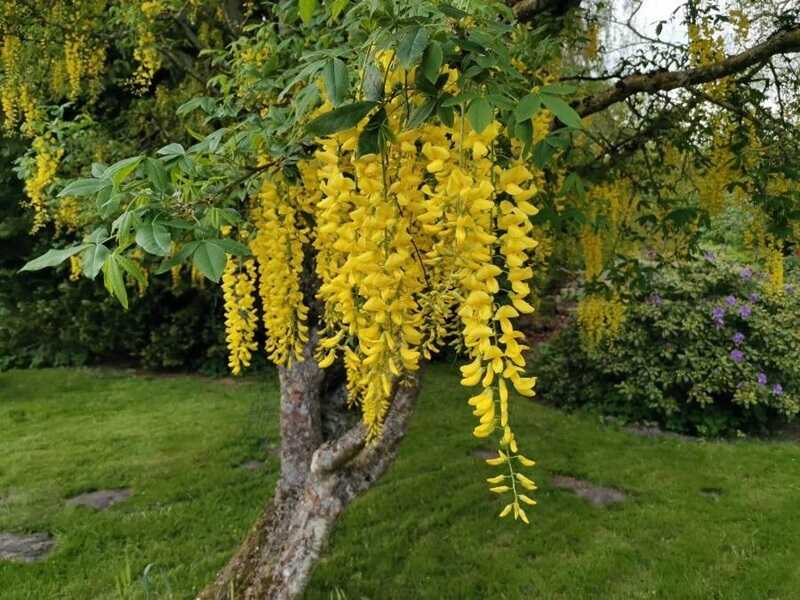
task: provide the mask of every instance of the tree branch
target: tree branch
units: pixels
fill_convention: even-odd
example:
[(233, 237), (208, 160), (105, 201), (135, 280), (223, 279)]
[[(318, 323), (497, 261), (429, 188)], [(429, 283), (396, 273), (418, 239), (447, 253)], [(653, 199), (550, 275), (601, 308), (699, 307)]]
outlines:
[(738, 54), (732, 55), (721, 61), (707, 66), (678, 71), (661, 71), (630, 75), (621, 79), (611, 88), (573, 102), (573, 107), (582, 117), (599, 112), (636, 94), (671, 90), (714, 81), (742, 71), (750, 67), (768, 61), (773, 55), (800, 51), (800, 25), (777, 33), (762, 43)]

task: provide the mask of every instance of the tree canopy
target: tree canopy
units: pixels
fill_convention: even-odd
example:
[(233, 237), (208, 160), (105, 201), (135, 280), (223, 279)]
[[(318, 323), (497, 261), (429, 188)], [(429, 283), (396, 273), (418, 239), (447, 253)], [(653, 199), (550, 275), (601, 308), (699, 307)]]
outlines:
[[(343, 0), (226, 1), (2, 0), (0, 97), (6, 136), (22, 138), (28, 150), (17, 160), (35, 230), (51, 227), (59, 246), (25, 266), (26, 270), (55, 266), (66, 260), (90, 279), (101, 274), (108, 290), (127, 306), (129, 285), (146, 286), (147, 277), (188, 266), (224, 286), (230, 366), (234, 374), (249, 365), (263, 326), (268, 357), (281, 366), (307, 360), (346, 372), (348, 404), (360, 407), (363, 424), (354, 435), (360, 447), (379, 438), (395, 397), (433, 355), (451, 345), (465, 358), (462, 384), (474, 389), (475, 437), (494, 437), (499, 445), (489, 489), (509, 498), (501, 512), (524, 520), (535, 484), (521, 471), (534, 464), (517, 449), (509, 393), (535, 394), (519, 317), (534, 312), (543, 282), (559, 269), (581, 270), (589, 291), (577, 309), (588, 346), (615, 334), (625, 316), (626, 295), (660, 266), (697, 251), (698, 234), (729, 205), (739, 206), (749, 219), (749, 241), (769, 270), (772, 294), (783, 294), (783, 256), (798, 243), (800, 206), (798, 159), (800, 12), (794, 3), (739, 0), (723, 4), (689, 0), (672, 18), (687, 32), (684, 40), (672, 40), (634, 26), (635, 5), (572, 1), (467, 2)], [(603, 34), (612, 23), (626, 31), (624, 52)], [(330, 460), (343, 461), (354, 453), (351, 438), (343, 438)]]

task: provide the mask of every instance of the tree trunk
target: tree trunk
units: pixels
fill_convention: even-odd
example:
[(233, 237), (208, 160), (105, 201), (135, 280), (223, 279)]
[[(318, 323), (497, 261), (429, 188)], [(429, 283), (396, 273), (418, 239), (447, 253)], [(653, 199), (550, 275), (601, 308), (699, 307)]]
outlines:
[[(201, 600), (284, 600), (296, 598), (302, 594), (338, 517), (351, 501), (369, 488), (384, 474), (395, 458), (399, 444), (405, 434), (418, 392), (420, 380), (418, 375), (396, 385), (382, 435), (376, 440), (366, 443), (366, 430), (360, 422), (346, 429), (339, 435), (324, 442), (322, 422), (337, 423), (339, 432), (346, 419), (330, 415), (343, 409), (341, 383), (332, 386), (312, 356), (319, 337), (313, 331), (305, 350), (305, 361), (280, 368), (281, 402), (281, 474), (275, 494), (237, 552), (211, 585), (197, 597)], [(328, 369), (332, 376), (340, 378), (340, 374)]]

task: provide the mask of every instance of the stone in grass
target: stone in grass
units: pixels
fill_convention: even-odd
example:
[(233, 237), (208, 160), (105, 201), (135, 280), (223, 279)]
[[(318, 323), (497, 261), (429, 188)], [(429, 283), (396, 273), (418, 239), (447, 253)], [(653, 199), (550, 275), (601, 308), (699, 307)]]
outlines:
[(623, 502), (626, 498), (625, 494), (619, 490), (612, 488), (597, 486), (587, 481), (568, 476), (556, 475), (551, 480), (552, 485), (557, 488), (570, 490), (579, 496), (587, 500), (592, 504), (596, 506), (603, 506), (616, 503)]
[(711, 487), (704, 487), (699, 490), (701, 495), (715, 500), (719, 500), (723, 493), (723, 491), (721, 488)]
[(249, 460), (239, 465), (244, 469), (251, 471), (255, 471), (260, 470), (264, 467), (264, 462), (257, 460)]
[(102, 490), (98, 490), (81, 494), (73, 497), (67, 500), (67, 504), (73, 506), (84, 506), (93, 508), (97, 510), (105, 510), (111, 506), (127, 499), (132, 495), (132, 491), (126, 487), (122, 489)]
[(4, 533), (0, 532), (0, 560), (4, 560), (25, 562), (29, 563), (44, 559), (56, 543), (50, 534), (44, 533), (20, 534)]
[(481, 460), (485, 460), (497, 458), (499, 457), (497, 450), (485, 448), (486, 447), (480, 447), (473, 450), (470, 454), (475, 458)]

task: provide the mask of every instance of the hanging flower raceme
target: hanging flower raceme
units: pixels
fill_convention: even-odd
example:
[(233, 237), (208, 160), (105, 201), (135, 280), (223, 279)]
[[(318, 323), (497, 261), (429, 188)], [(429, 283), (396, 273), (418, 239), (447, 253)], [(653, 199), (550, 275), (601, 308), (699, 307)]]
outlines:
[(252, 259), (241, 260), (234, 257), (229, 257), (222, 278), (222, 286), (225, 303), (225, 315), (226, 341), (229, 351), (229, 366), (233, 374), (239, 374), (243, 368), (250, 365), (253, 352), (258, 348), (255, 339), (258, 320), (255, 310), (256, 265)]
[(280, 197), (277, 186), (271, 181), (265, 180), (257, 197), (252, 217), (258, 231), (249, 245), (258, 263), (259, 277), (259, 291), (262, 303), (264, 324), (267, 332), (266, 348), (269, 358), (277, 364), (285, 364), (293, 359), (302, 360), (303, 348), (308, 338), (307, 316), (308, 310), (304, 302), (300, 281), (303, 265), (304, 245), (309, 241), (307, 229), (302, 225), (297, 209), (290, 201), (290, 192), (282, 188), (284, 199)]

